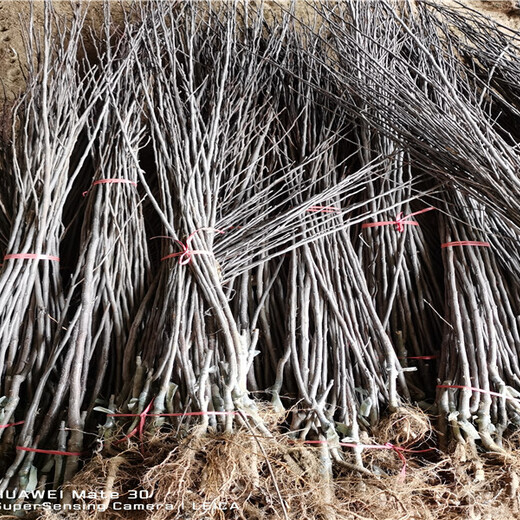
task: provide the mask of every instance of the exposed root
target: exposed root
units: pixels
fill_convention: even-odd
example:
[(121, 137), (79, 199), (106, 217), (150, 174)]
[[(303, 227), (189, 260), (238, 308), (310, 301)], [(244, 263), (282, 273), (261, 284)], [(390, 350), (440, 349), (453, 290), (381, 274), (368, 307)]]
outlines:
[(385, 418), (378, 425), (377, 434), (380, 443), (391, 442), (397, 445), (404, 446), (414, 445), (428, 441), (432, 434), (432, 426), (428, 417), (421, 409), (410, 407), (399, 407), (396, 412)]
[[(335, 461), (329, 469), (324, 460), (328, 455), (328, 447), (296, 444), (283, 435), (261, 436), (242, 429), (231, 434), (208, 433), (204, 435), (194, 429), (181, 438), (162, 433), (148, 436), (142, 446), (134, 445), (113, 457), (96, 456), (68, 486), (69, 491), (85, 492), (86, 497), (75, 501), (84, 505), (85, 510), (65, 513), (42, 512), (37, 518), (48, 520), (61, 518), (113, 520), (117, 519), (144, 520), (188, 519), (193, 520), (266, 520), (287, 518), (301, 520), (383, 520), (411, 519), (415, 520), (496, 519), (512, 520), (520, 515), (520, 459), (512, 448), (518, 441), (513, 435), (506, 443), (508, 456), (476, 453), (475, 446), (456, 444), (448, 455), (406, 453), (407, 467), (405, 482), (398, 476), (403, 463), (392, 450), (365, 450), (362, 456), (367, 469), (360, 468), (348, 461), (348, 451), (344, 463)], [(431, 437), (431, 430), (424, 429), (428, 421), (416, 410), (401, 409), (383, 422), (380, 439), (366, 439), (373, 444), (388, 442), (415, 445)], [(284, 500), (285, 512), (280, 502), (280, 495)]]

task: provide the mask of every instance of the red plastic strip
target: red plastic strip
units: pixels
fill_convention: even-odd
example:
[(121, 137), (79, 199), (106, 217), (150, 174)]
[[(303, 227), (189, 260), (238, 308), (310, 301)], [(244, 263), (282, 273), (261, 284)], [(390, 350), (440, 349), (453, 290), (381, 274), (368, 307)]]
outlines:
[(490, 247), (490, 245), (488, 242), (472, 241), (452, 241), (454, 242), (449, 242), (441, 244), (441, 248), (444, 248), (456, 246), (475, 246), (486, 247)]
[[(386, 443), (383, 445), (368, 445), (352, 443), (344, 443), (340, 442), (339, 445), (345, 447), (355, 448), (372, 449), (380, 449), (393, 450), (398, 456), (403, 463), (402, 468), (400, 472), (400, 477), (404, 478), (406, 474), (407, 461), (403, 453), (424, 453), (433, 451), (436, 448), (430, 448), (422, 450), (418, 450), (406, 448), (394, 445), (391, 443)], [(306, 444), (330, 444), (326, 441), (310, 440), (308, 441), (302, 441)]]
[(238, 415), (241, 413), (237, 411), (228, 412), (220, 411), (192, 412), (180, 413), (172, 413), (150, 414), (148, 413), (153, 403), (153, 399), (141, 414), (107, 414), (107, 417), (139, 417), (140, 419), (139, 424), (127, 435), (121, 439), (113, 443), (115, 444), (119, 444), (132, 437), (139, 432), (139, 437), (141, 444), (143, 440), (144, 429), (146, 418), (151, 417), (175, 417), (192, 416), (215, 415)]
[[(131, 432), (121, 439), (115, 442), (116, 445), (122, 442), (133, 437), (137, 433), (139, 433), (139, 437), (141, 444), (143, 440), (144, 428), (145, 424), (148, 413), (151, 408), (153, 404), (154, 400), (152, 400), (144, 410), (139, 414), (132, 414), (132, 416), (141, 418), (140, 419), (138, 424)], [(111, 415), (108, 416), (117, 416), (117, 414)]]
[(397, 220), (393, 221), (385, 221), (369, 223), (362, 223), (362, 229), (392, 225), (396, 225), (398, 230), (401, 231), (402, 226), (407, 225), (415, 226), (419, 226), (419, 223), (414, 221), (408, 221)]
[(426, 356), (409, 356), (404, 358), (400, 357), (397, 359), (402, 359), (421, 360), (431, 360), (436, 359), (439, 357), (436, 355), (428, 355)]
[(10, 427), (19, 425), (24, 424), (25, 421), (19, 421), (19, 422), (7, 424), (0, 425), (0, 429), (4, 429)]
[[(197, 412), (175, 413), (147, 414), (146, 413), (146, 417), (176, 417), (193, 416), (216, 415), (240, 415), (240, 412), (236, 411), (224, 412), (226, 411), (207, 411), (205, 412)], [(108, 417), (141, 417), (143, 414), (107, 414)]]
[(24, 451), (37, 453), (53, 455), (68, 456), (82, 456), (88, 454), (88, 452), (69, 452), (53, 450), (48, 450), (33, 448), (18, 446), (15, 448), (20, 451)]
[(33, 254), (27, 253), (25, 254), (9, 254), (4, 256), (4, 260), (11, 259), (28, 259), (45, 260), (60, 261), (60, 258), (55, 256), (48, 255), (42, 254)]
[(513, 397), (496, 392), (468, 386), (460, 385), (437, 385), (437, 388), (446, 388), (461, 389), (465, 389), (484, 394), (488, 394), (494, 396), (504, 398), (509, 400), (518, 401), (518, 399)]
[(130, 184), (134, 186), (138, 186), (136, 182), (125, 179), (112, 178), (110, 179), (103, 179), (97, 180), (93, 182), (90, 189), (82, 193), (84, 198), (89, 192), (92, 187), (96, 185), (107, 184)]
[(398, 232), (404, 232), (404, 225), (419, 226), (418, 222), (407, 220), (412, 217), (435, 209), (437, 209), (433, 207), (429, 207), (419, 211), (415, 212), (403, 217), (403, 212), (399, 213), (395, 221), (383, 221), (379, 222), (367, 223), (362, 224), (362, 229), (384, 226), (391, 225), (395, 225)]
[(191, 248), (191, 242), (195, 234), (201, 231), (209, 231), (224, 234), (224, 231), (218, 229), (212, 228), (200, 228), (191, 233), (186, 240), (186, 244), (176, 239), (175, 242), (182, 248), (181, 252), (170, 254), (166, 256), (161, 258), (161, 262), (170, 258), (179, 257), (179, 265), (185, 265), (190, 263), (193, 255), (212, 255), (213, 253), (209, 251), (201, 250), (195, 250)]

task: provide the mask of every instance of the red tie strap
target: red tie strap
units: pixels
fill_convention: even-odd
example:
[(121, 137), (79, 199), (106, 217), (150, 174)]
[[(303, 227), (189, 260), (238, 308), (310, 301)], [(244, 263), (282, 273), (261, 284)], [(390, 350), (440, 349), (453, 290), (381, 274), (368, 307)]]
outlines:
[(152, 414), (148, 413), (152, 406), (153, 399), (146, 408), (139, 414), (134, 414), (130, 413), (126, 414), (107, 414), (107, 417), (140, 417), (139, 423), (131, 432), (122, 439), (115, 441), (115, 445), (121, 443), (139, 433), (140, 442), (142, 443), (146, 418), (151, 417), (179, 417), (192, 416), (225, 415), (238, 415), (241, 413), (237, 411), (232, 411), (228, 412), (224, 411), (202, 411), (196, 412), (174, 413), (170, 413)]
[[(339, 445), (344, 447), (357, 448), (387, 450), (393, 450), (403, 463), (400, 473), (400, 478), (405, 479), (406, 473), (407, 461), (403, 453), (425, 453), (433, 451), (436, 448), (431, 448), (420, 450), (405, 448), (398, 446), (388, 442), (383, 445), (370, 445), (351, 443), (346, 443), (340, 442)], [(303, 441), (306, 444), (329, 444), (327, 441), (313, 440)]]
[(412, 217), (435, 209), (437, 209), (433, 207), (429, 207), (419, 211), (415, 212), (403, 217), (403, 212), (399, 213), (394, 221), (386, 221), (367, 223), (362, 224), (362, 229), (391, 225), (395, 225), (398, 232), (404, 232), (404, 225), (419, 226), (419, 222), (407, 220)]
[(138, 186), (136, 182), (125, 179), (113, 178), (109, 179), (103, 179), (97, 180), (93, 182), (90, 189), (84, 192), (83, 193), (83, 197), (87, 196), (91, 188), (97, 185), (106, 184), (129, 184), (134, 186)]
[(191, 248), (191, 242), (195, 234), (201, 231), (209, 231), (224, 234), (224, 231), (218, 229), (212, 228), (201, 228), (191, 233), (186, 240), (186, 244), (176, 239), (175, 242), (182, 248), (181, 252), (170, 254), (162, 258), (161, 257), (161, 262), (170, 258), (179, 257), (179, 265), (184, 265), (189, 264), (192, 260), (192, 255), (212, 255), (213, 253), (209, 251), (201, 250), (195, 250)]
[(454, 242), (449, 242), (441, 244), (441, 248), (445, 248), (457, 246), (467, 246), (486, 247), (490, 247), (490, 244), (488, 242), (472, 241), (452, 241)]
[(437, 385), (437, 388), (454, 389), (461, 389), (470, 390), (474, 392), (490, 395), (503, 398), (509, 400), (518, 401), (519, 399), (512, 397), (508, 395), (501, 394), (497, 392), (491, 391), (469, 386), (459, 385)]
[(51, 455), (66, 456), (83, 456), (88, 454), (88, 452), (70, 452), (54, 450), (49, 450), (33, 448), (26, 447), (20, 446), (16, 446), (16, 450), (22, 451), (38, 453)]
[(19, 425), (24, 424), (25, 421), (20, 421), (18, 422), (7, 424), (0, 425), (0, 429), (3, 429)]
[(34, 254), (26, 253), (24, 254), (9, 254), (4, 256), (4, 260), (13, 259), (28, 259), (43, 260), (60, 261), (59, 257), (43, 254)]
[[(122, 439), (118, 441), (115, 441), (115, 445), (120, 443), (125, 441), (123, 440), (129, 439), (139, 432), (139, 439), (142, 444), (145, 424), (148, 413), (151, 408), (153, 404), (154, 400), (153, 399), (144, 410), (139, 414), (130, 414), (124, 416), (130, 416), (139, 417), (139, 424), (127, 435)], [(115, 414), (111, 414), (107, 416), (117, 417), (122, 415)]]

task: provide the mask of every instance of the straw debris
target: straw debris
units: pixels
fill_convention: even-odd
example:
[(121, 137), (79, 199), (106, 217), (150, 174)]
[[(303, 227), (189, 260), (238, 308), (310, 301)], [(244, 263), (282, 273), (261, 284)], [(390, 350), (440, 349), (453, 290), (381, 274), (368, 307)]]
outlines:
[[(116, 492), (119, 498), (111, 500), (91, 500), (84, 503), (107, 506), (104, 511), (93, 510), (67, 513), (67, 518), (82, 519), (114, 519), (119, 518), (163, 520), (173, 518), (206, 519), (226, 519), (315, 518), (344, 520), (384, 518), (390, 520), (401, 518), (432, 520), (511, 518), (519, 511), (520, 466), (517, 455), (511, 450), (505, 458), (478, 453), (469, 445), (455, 444), (449, 454), (434, 453), (406, 454), (407, 466), (405, 479), (399, 477), (401, 461), (392, 451), (365, 450), (363, 459), (371, 474), (356, 472), (334, 463), (331, 475), (324, 475), (322, 448), (296, 442), (283, 434), (266, 437), (255, 435), (256, 439), (245, 429), (231, 434), (190, 432), (180, 440), (167, 435), (148, 436), (142, 446), (134, 445), (114, 456), (99, 455), (90, 461), (65, 488), (93, 492), (102, 490)], [(425, 435), (428, 419), (415, 409), (399, 409), (399, 416), (388, 417), (385, 437), (368, 439), (370, 443), (379, 444), (400, 435), (410, 435), (410, 423), (421, 426), (407, 439), (416, 441)], [(149, 498), (138, 501), (151, 507), (149, 511), (136, 510), (116, 511), (113, 502), (132, 503), (130, 490), (141, 489)], [(49, 520), (63, 517), (49, 512), (34, 517)], [(279, 503), (278, 490), (283, 498), (285, 509)], [(169, 509), (157, 508), (157, 504), (169, 504)], [(404, 434), (402, 424), (408, 420)]]

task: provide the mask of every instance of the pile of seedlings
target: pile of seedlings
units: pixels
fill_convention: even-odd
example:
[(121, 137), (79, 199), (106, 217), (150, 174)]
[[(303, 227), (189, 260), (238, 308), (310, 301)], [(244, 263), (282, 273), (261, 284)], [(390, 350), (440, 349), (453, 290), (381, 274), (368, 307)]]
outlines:
[[(122, 518), (373, 518), (392, 505), (401, 517), (416, 508), (418, 518), (454, 518), (463, 514), (496, 514), (498, 476), (480, 487), (491, 505), (484, 511), (470, 501), (471, 482), (482, 482), (477, 453), (489, 453), (508, 468), (510, 507), (516, 507), (517, 469), (510, 456), (513, 433), (520, 423), (520, 258), (517, 248), (520, 226), (520, 172), (518, 84), (520, 77), (520, 42), (514, 34), (467, 9), (466, 13), (426, 2), (380, 2), (298, 2), (269, 10), (261, 3), (146, 2), (133, 4), (115, 22), (107, 0), (103, 27), (87, 31), (81, 5), (69, 19), (57, 17), (50, 2), (45, 4), (43, 33), (37, 32), (33, 17), (26, 21), (27, 87), (13, 110), (11, 140), (0, 149), (0, 388), (0, 489), (4, 511), (18, 512), (26, 500), (36, 516), (53, 517), (44, 500), (58, 488), (60, 505), (74, 511), (78, 489), (93, 491), (76, 515)], [(119, 512), (109, 492), (128, 497), (138, 488), (150, 509)], [(473, 461), (463, 475), (454, 471), (448, 458)], [(415, 494), (405, 498), (397, 488), (405, 477)]]

